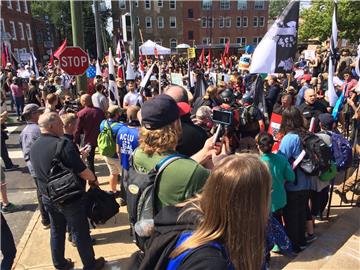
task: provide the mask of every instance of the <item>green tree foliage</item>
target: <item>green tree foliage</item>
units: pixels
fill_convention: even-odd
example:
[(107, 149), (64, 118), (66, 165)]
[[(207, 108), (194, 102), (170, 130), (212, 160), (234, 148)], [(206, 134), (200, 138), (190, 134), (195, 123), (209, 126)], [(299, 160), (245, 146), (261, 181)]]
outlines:
[[(325, 0), (312, 1), (311, 7), (302, 10), (300, 15), (301, 19), (299, 34), (299, 39), (302, 41), (318, 38), (320, 41), (324, 41), (331, 36), (331, 31), (333, 8), (333, 1)], [(360, 1), (340, 0), (338, 4), (337, 22), (339, 33), (339, 38), (349, 39), (353, 43), (358, 41), (360, 37)]]
[[(72, 31), (71, 24), (70, 1), (32, 1), (31, 7), (33, 16), (38, 17), (43, 19), (46, 14), (57, 30), (61, 40), (67, 39), (69, 45), (72, 44)], [(87, 49), (92, 57), (96, 55), (95, 22), (94, 15), (92, 11), (92, 5), (93, 1), (83, 1), (83, 20), (85, 47), (86, 51)], [(108, 50), (107, 49), (108, 44), (111, 44), (111, 38), (109, 34), (106, 30), (107, 19), (112, 15), (109, 9), (101, 12), (101, 25), (103, 34), (102, 36), (105, 40), (105, 46), (104, 50)]]
[(291, 0), (270, 0), (269, 7), (269, 17), (272, 19), (276, 19), (282, 12), (290, 1)]

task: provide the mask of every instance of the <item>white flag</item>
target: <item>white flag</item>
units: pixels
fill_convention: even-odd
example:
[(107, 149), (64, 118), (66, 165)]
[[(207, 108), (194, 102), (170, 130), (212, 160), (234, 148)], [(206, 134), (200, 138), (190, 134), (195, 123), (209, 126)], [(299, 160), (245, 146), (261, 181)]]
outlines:
[(335, 1), (334, 4), (334, 9), (332, 19), (332, 33), (330, 41), (330, 55), (329, 59), (328, 76), (328, 94), (329, 102), (330, 106), (334, 107), (338, 99), (334, 85), (333, 79), (334, 75), (334, 67), (335, 63), (333, 63), (333, 57), (335, 56), (337, 44), (337, 39), (338, 31), (336, 18), (337, 16), (337, 1)]
[(110, 102), (113, 104), (117, 104), (116, 103), (120, 106), (120, 100), (119, 98), (117, 86), (115, 80), (115, 75), (114, 62), (112, 54), (111, 48), (109, 48), (109, 57), (108, 66), (109, 78), (108, 76), (109, 81), (108, 90)]
[(102, 74), (100, 64), (98, 59), (97, 58), (96, 65), (96, 76), (102, 76)]

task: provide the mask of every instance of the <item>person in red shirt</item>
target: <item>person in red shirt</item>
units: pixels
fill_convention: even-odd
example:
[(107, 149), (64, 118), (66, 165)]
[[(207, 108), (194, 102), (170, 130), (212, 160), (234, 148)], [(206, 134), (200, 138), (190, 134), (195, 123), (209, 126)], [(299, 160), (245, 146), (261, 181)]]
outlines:
[[(80, 103), (84, 108), (77, 113), (78, 121), (76, 130), (75, 135), (75, 142), (80, 145), (85, 145), (87, 144), (91, 146), (91, 149), (87, 158), (87, 165), (90, 170), (95, 173), (94, 162), (95, 153), (95, 149), (97, 145), (97, 138), (99, 134), (100, 130), (100, 124), (105, 118), (105, 114), (101, 109), (93, 107), (90, 95), (85, 94), (80, 97)], [(81, 138), (83, 134), (83, 141)]]
[(352, 78), (352, 75), (350, 70), (346, 70), (343, 72), (344, 82), (341, 87), (341, 91), (346, 90), (345, 96), (348, 97), (350, 92), (355, 89), (356, 85), (357, 85), (358, 81)]

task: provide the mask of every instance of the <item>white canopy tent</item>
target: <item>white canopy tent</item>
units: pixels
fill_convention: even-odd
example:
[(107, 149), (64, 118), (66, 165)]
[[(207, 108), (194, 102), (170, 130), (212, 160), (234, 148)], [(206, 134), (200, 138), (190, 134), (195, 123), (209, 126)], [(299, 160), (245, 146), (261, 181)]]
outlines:
[(148, 40), (139, 47), (139, 50), (142, 55), (152, 55), (156, 54), (154, 53), (155, 47), (156, 49), (158, 54), (161, 55), (167, 55), (171, 54), (171, 49), (161, 46), (150, 40)]

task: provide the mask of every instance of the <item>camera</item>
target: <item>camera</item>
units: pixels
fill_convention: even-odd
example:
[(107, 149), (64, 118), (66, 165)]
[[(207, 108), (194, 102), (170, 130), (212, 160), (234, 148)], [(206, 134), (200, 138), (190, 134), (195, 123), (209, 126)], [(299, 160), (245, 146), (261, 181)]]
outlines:
[(212, 116), (212, 120), (216, 123), (221, 124), (228, 126), (229, 126), (232, 124), (233, 120), (233, 112), (228, 110), (220, 109), (214, 109), (213, 112)]

